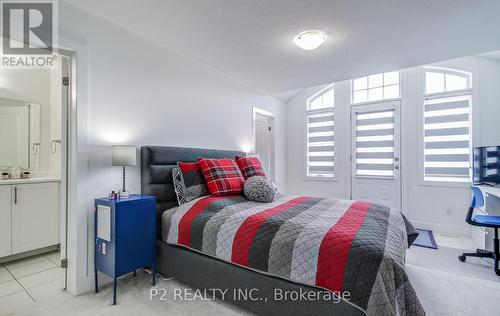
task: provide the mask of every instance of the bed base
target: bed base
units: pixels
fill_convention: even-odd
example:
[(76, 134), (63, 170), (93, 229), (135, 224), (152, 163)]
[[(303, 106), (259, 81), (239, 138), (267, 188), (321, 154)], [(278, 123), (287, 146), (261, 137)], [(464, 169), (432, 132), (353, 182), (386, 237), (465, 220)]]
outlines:
[[(359, 316), (367, 314), (357, 307), (343, 300), (338, 301), (321, 299), (305, 300), (275, 300), (275, 289), (280, 289), (282, 294), (288, 291), (288, 293), (296, 292), (296, 293), (313, 291), (316, 297), (321, 297), (317, 293), (325, 294), (325, 290), (289, 281), (284, 279), (263, 274), (225, 262), (221, 260), (198, 253), (188, 249), (168, 244), (157, 239), (157, 271), (166, 276), (173, 277), (179, 281), (199, 289), (218, 289), (227, 290), (224, 301), (231, 303), (257, 314), (264, 315), (326, 315)], [(245, 293), (249, 294), (252, 289), (252, 299), (258, 296), (259, 300), (243, 299)], [(240, 294), (241, 299), (232, 293)], [(217, 296), (221, 299), (221, 295)]]

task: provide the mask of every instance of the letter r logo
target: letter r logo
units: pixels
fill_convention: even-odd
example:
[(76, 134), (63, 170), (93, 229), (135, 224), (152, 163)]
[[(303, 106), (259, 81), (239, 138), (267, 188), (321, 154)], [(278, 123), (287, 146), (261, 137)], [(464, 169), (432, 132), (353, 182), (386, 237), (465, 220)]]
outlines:
[(2, 18), (3, 54), (52, 54), (53, 50), (53, 3), (49, 2), (2, 2)]

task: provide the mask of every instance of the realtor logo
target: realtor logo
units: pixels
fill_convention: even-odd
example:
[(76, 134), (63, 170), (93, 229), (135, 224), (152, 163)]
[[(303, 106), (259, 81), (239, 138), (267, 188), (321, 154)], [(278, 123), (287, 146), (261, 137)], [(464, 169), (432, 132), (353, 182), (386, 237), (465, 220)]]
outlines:
[(2, 66), (11, 67), (51, 67), (55, 57), (55, 42), (57, 38), (56, 27), (57, 12), (56, 9), (56, 3), (52, 1), (34, 1), (29, 2), (19, 1), (2, 1), (1, 5), (2, 27)]
[(3, 54), (52, 54), (53, 50), (53, 29), (54, 25), (53, 20), (54, 16), (53, 11), (53, 2), (2, 2), (2, 16)]
[(52, 54), (53, 50), (53, 16), (53, 2), (2, 2), (2, 16), (3, 54)]

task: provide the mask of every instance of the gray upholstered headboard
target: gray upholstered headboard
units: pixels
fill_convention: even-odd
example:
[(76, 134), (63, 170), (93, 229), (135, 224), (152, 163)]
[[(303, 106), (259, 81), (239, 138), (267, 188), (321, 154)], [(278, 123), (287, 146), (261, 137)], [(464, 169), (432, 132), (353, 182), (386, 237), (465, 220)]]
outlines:
[(145, 146), (141, 148), (141, 192), (145, 195), (151, 195), (156, 197), (157, 223), (161, 222), (161, 214), (167, 209), (178, 205), (174, 189), (172, 175), (172, 171), (178, 161), (189, 162), (195, 162), (199, 158), (234, 158), (234, 155), (245, 156), (245, 152), (237, 151), (191, 148), (160, 146)]

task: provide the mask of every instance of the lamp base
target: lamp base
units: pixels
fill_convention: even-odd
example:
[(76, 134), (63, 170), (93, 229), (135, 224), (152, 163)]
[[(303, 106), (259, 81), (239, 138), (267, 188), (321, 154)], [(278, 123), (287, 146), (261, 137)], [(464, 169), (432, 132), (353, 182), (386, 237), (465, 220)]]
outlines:
[(127, 191), (120, 191), (119, 194), (119, 198), (128, 198), (130, 197), (130, 193)]

